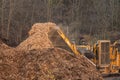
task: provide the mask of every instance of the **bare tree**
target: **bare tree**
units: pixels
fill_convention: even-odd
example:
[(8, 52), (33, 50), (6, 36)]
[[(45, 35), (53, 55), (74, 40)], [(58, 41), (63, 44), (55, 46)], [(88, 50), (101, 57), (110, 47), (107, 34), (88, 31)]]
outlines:
[(34, 16), (35, 4), (36, 6), (35, 1), (37, 0), (33, 1), (32, 8), (32, 13), (31, 20), (31, 24), (32, 26)]
[(52, 1), (53, 0), (48, 0), (47, 5), (47, 21), (51, 21), (52, 13), (51, 9)]
[(10, 0), (10, 5), (9, 16), (8, 20), (7, 33), (7, 39), (9, 39), (10, 26), (11, 22), (12, 14), (13, 10), (13, 6), (14, 2), (13, 1), (15, 0)]
[(3, 32), (4, 20), (4, 0), (2, 0), (2, 9), (1, 22), (1, 27), (2, 25), (1, 29), (1, 33), (3, 36), (4, 33)]

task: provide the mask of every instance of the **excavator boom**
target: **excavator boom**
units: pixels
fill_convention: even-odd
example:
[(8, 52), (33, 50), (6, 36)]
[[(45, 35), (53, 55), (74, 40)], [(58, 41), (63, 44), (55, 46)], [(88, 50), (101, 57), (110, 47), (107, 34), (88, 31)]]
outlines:
[(87, 59), (85, 60), (87, 60), (92, 64), (95, 66), (96, 66), (93, 62), (86, 57), (83, 55), (82, 54), (80, 51), (78, 51), (76, 46), (75, 43), (70, 42), (70, 40), (68, 38), (59, 27), (55, 27), (57, 28), (52, 29), (50, 33), (49, 32), (49, 37), (55, 47), (59, 47), (67, 50), (73, 53), (75, 54), (73, 55), (80, 55), (84, 57), (85, 58)]
[(76, 45), (71, 43), (70, 41), (65, 35), (59, 27), (57, 31), (58, 33), (60, 37), (61, 35), (61, 37), (66, 43), (73, 52), (75, 55), (81, 54), (81, 53), (77, 51)]

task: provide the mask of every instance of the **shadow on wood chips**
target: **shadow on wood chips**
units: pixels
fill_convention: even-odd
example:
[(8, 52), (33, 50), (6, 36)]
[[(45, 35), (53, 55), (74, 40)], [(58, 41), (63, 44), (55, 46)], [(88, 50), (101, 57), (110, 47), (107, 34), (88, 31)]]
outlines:
[(6, 45), (1, 41), (0, 42), (0, 80), (102, 80), (102, 78), (100, 74), (97, 71), (94, 66), (85, 59), (83, 57), (79, 56), (75, 56), (71, 55), (71, 53), (63, 49), (59, 48), (52, 47), (46, 48), (47, 47), (40, 49), (35, 49), (35, 46), (33, 49), (27, 50), (26, 51), (26, 47), (24, 51), (23, 49), (12, 48)]

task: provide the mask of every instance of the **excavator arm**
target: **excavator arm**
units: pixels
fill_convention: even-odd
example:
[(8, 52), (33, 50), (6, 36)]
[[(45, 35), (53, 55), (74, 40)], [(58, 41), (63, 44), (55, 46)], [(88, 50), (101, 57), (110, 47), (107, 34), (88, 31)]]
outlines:
[[(59, 27), (55, 27), (57, 28), (52, 29), (50, 33), (49, 32), (49, 37), (52, 42), (54, 46), (62, 48), (74, 53), (74, 55), (78, 55), (82, 56), (89, 62), (93, 65), (96, 66), (93, 62), (83, 55), (82, 54), (81, 52), (77, 50), (77, 48), (75, 44), (70, 42), (70, 40), (68, 38)], [(67, 48), (66, 49), (66, 47), (67, 47)]]
[(60, 28), (57, 28), (57, 31), (58, 33), (61, 37), (66, 43), (73, 52), (75, 55), (81, 54), (82, 53), (78, 52), (75, 44), (72, 44), (62, 31)]

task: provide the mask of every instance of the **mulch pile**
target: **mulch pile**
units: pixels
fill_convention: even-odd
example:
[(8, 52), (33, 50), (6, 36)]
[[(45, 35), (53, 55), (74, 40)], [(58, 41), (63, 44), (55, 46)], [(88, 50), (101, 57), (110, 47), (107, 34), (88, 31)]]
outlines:
[[(102, 78), (93, 65), (87, 61), (84, 57), (71, 55), (71, 53), (63, 49), (59, 48), (55, 48), (52, 44), (48, 37), (48, 33), (50, 28), (46, 28), (48, 26), (56, 26), (55, 24), (51, 23), (38, 23), (33, 26), (39, 26), (37, 27), (32, 27), (33, 31), (31, 29), (29, 33), (30, 36), (24, 41), (16, 48), (12, 48), (8, 46), (1, 42), (0, 43), (0, 80), (102, 80)], [(45, 36), (42, 36), (44, 31), (46, 31), (44, 35)], [(43, 28), (43, 32), (40, 30), (38, 29), (42, 29)], [(28, 47), (29, 44), (31, 44), (31, 47)], [(12, 50), (8, 52), (7, 52), (8, 50)], [(38, 28), (38, 27), (42, 27), (42, 28)], [(43, 25), (44, 27), (40, 26)], [(46, 29), (44, 30), (45, 27)], [(36, 35), (37, 37), (34, 36)], [(43, 40), (44, 37), (44, 42)], [(2, 52), (1, 50), (2, 48)], [(40, 36), (37, 36), (38, 35)], [(45, 45), (46, 44), (48, 45)], [(33, 46), (35, 47), (32, 47)]]
[(3, 43), (1, 39), (0, 40), (0, 54), (3, 54), (4, 52), (4, 55), (14, 55), (15, 53), (14, 52), (14, 48), (10, 47), (4, 43)]
[(17, 48), (18, 49), (23, 50), (27, 50), (38, 49), (49, 48), (53, 47), (52, 42), (49, 40), (48, 35), (49, 31), (57, 25), (53, 23), (48, 22), (50, 23), (37, 23), (33, 25), (31, 30), (29, 32), (29, 36), (26, 40), (21, 43), (20, 44)]

